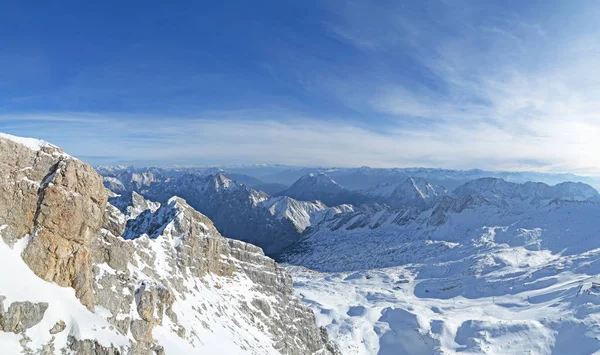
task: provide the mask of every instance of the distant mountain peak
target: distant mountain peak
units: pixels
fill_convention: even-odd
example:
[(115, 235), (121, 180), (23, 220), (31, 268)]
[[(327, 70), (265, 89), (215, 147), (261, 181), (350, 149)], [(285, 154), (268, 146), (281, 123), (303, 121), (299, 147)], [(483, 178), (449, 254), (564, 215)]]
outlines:
[(417, 177), (409, 177), (401, 183), (388, 183), (380, 184), (373, 188), (365, 190), (363, 193), (368, 198), (376, 202), (385, 203), (393, 207), (401, 207), (414, 206), (423, 209), (431, 208), (439, 198), (447, 193), (447, 190), (441, 186), (435, 185), (423, 178)]
[(342, 187), (330, 177), (325, 173), (321, 172), (319, 173), (310, 173), (301, 177), (301, 178), (296, 181), (292, 186), (297, 185), (303, 185), (307, 186), (309, 185), (321, 187), (328, 187), (333, 186)]
[(307, 201), (312, 201), (319, 200), (330, 206), (342, 204), (346, 203), (350, 203), (353, 196), (353, 192), (341, 186), (326, 174), (321, 172), (316, 174), (312, 172), (301, 177), (286, 190), (279, 193), (278, 195), (291, 197), (298, 200)]

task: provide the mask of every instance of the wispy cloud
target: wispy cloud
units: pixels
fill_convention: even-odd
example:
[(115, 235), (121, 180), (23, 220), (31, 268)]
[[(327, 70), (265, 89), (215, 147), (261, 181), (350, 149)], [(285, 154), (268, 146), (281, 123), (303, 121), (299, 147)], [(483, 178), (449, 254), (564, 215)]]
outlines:
[[(490, 163), (516, 167), (523, 161), (544, 162), (537, 169), (574, 170), (598, 173), (600, 162), (595, 153), (600, 146), (595, 137), (600, 130), (600, 74), (597, 60), (600, 50), (595, 39), (600, 35), (600, 27), (577, 26), (578, 22), (587, 24), (591, 13), (598, 13), (597, 9), (570, 8), (562, 9), (568, 21), (560, 31), (555, 30), (557, 18), (536, 17), (504, 7), (494, 8), (483, 2), (468, 2), (468, 6), (439, 2), (433, 10), (424, 6), (419, 10), (432, 11), (426, 20), (397, 4), (389, 3), (382, 9), (380, 3), (372, 8), (367, 2), (354, 1), (336, 12), (340, 17), (329, 28), (346, 41), (369, 54), (374, 66), (381, 68), (382, 60), (387, 66), (387, 72), (366, 72), (360, 80), (364, 84), (360, 90), (351, 90), (341, 81), (339, 90), (354, 103), (358, 101), (375, 112), (395, 116), (401, 122), (408, 117), (427, 119), (428, 125), (412, 133), (423, 136), (423, 142), (414, 147), (422, 152), (424, 145), (442, 146), (436, 157), (444, 156), (449, 152), (461, 153), (463, 161)], [(430, 75), (429, 83), (420, 76), (418, 81), (398, 77), (394, 72), (403, 69), (386, 61), (385, 57), (395, 60), (393, 53), (402, 52), (422, 70)]]
[[(15, 134), (40, 137), (62, 146), (72, 154), (86, 157), (94, 163), (108, 160), (149, 164), (279, 163), (305, 165), (359, 166), (419, 166), (549, 171), (600, 174), (600, 116), (600, 72), (598, 66), (600, 29), (593, 20), (600, 13), (594, 3), (553, 3), (536, 8), (499, 6), (482, 1), (398, 2), (345, 1), (329, 3), (323, 25), (325, 34), (340, 46), (327, 52), (307, 50), (302, 46), (282, 44), (271, 60), (260, 67), (286, 91), (280, 96), (252, 96), (227, 107), (227, 97), (219, 97), (222, 104), (211, 108), (178, 104), (178, 95), (171, 96), (163, 103), (183, 109), (171, 114), (53, 112), (40, 114), (20, 114), (0, 116), (0, 129)], [(113, 79), (125, 74), (102, 67), (102, 75), (86, 71), (67, 92), (79, 93), (93, 78), (108, 77), (105, 82), (94, 82), (101, 88), (102, 100), (112, 100)], [(175, 85), (169, 87), (187, 98), (211, 92), (203, 76), (186, 80), (188, 71), (179, 71)], [(127, 91), (117, 93), (132, 100), (146, 91), (137, 89), (148, 86), (154, 97), (161, 97), (160, 82), (172, 77), (169, 73), (150, 81), (144, 72), (134, 86), (121, 85)], [(220, 77), (208, 82), (218, 82), (229, 90), (251, 92), (259, 75), (230, 82)], [(93, 90), (84, 92), (90, 100), (99, 92)], [(307, 95), (300, 98), (293, 96), (299, 89)]]
[[(477, 167), (491, 169), (548, 170), (590, 172), (578, 168), (572, 163), (577, 154), (574, 149), (558, 149), (544, 138), (532, 138), (522, 141), (500, 129), (489, 126), (467, 128), (453, 125), (437, 126), (431, 130), (396, 129), (380, 133), (347, 124), (340, 120), (321, 121), (301, 116), (277, 117), (277, 121), (267, 114), (264, 119), (256, 119), (261, 113), (248, 113), (253, 119), (219, 120), (213, 115), (195, 119), (147, 118), (108, 116), (74, 125), (75, 118), (62, 121), (43, 121), (10, 129), (9, 133), (33, 136), (49, 140), (75, 155), (94, 163), (107, 163), (107, 156), (114, 162), (150, 165), (250, 163), (270, 162), (303, 165), (358, 166), (365, 165), (382, 167), (435, 166), (451, 168), (468, 168)], [(600, 132), (586, 131), (591, 136)], [(561, 161), (570, 162), (564, 165), (556, 165)]]

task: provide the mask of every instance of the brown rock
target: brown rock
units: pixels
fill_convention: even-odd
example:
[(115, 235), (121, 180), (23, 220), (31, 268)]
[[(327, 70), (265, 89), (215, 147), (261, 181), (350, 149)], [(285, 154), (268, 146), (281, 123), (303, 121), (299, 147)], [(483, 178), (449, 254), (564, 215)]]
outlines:
[(97, 236), (102, 224), (108, 196), (101, 179), (89, 165), (74, 159), (66, 159), (55, 164), (50, 175), (40, 188), (36, 211), (34, 217), (32, 238), (23, 253), (23, 259), (38, 276), (48, 281), (52, 281), (62, 286), (74, 287), (77, 296), (85, 306), (92, 310), (94, 306), (91, 261), (89, 248), (93, 237)]

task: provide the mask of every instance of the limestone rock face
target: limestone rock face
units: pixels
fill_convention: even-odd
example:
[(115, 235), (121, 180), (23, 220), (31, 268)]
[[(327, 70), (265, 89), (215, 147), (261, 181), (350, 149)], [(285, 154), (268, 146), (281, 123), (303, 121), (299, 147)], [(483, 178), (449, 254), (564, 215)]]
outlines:
[(41, 144), (35, 149), (11, 139), (0, 137), (0, 216), (2, 216), (2, 225), (6, 225), (6, 231), (2, 234), (3, 238), (7, 243), (12, 244), (12, 238), (19, 238), (25, 235), (33, 233), (34, 220), (40, 196), (40, 185), (51, 172), (56, 164), (65, 157), (64, 152), (58, 148), (48, 144)]
[(74, 159), (60, 161), (53, 166), (49, 176), (42, 183), (38, 192), (39, 198), (33, 222), (33, 237), (23, 253), (23, 259), (37, 275), (48, 281), (52, 281), (62, 286), (73, 287), (84, 305), (93, 311), (93, 298), (90, 247), (91, 242), (99, 233), (103, 220), (108, 196), (101, 179), (89, 165)]
[[(104, 233), (97, 244), (94, 264), (107, 266), (94, 268), (94, 279), (98, 280), (95, 291), (97, 305), (110, 310), (115, 317), (108, 320), (123, 332), (131, 331), (138, 344), (152, 345), (152, 329), (167, 321), (176, 325), (174, 329), (179, 337), (193, 341), (199, 328), (186, 325), (184, 318), (189, 318), (189, 314), (173, 311), (179, 300), (177, 295), (187, 295), (198, 303), (190, 309), (204, 330), (211, 329), (210, 321), (211, 313), (224, 318), (230, 311), (236, 314), (235, 322), (259, 326), (274, 340), (273, 347), (280, 353), (291, 354), (335, 353), (335, 347), (315, 324), (314, 314), (292, 295), (292, 278), (271, 259), (264, 256), (260, 248), (240, 241), (223, 238), (208, 218), (196, 211), (183, 200), (175, 197), (155, 211), (146, 210), (135, 219), (129, 220), (124, 234), (129, 240), (115, 237), (109, 233)], [(236, 294), (231, 291), (237, 281), (252, 283), (252, 296)], [(228, 305), (216, 307), (206, 300), (207, 295), (216, 293), (226, 295)], [(122, 264), (118, 260), (130, 260), (131, 264)], [(115, 294), (124, 295), (116, 299)]]
[[(292, 295), (292, 278), (256, 246), (222, 237), (209, 218), (196, 211), (181, 198), (174, 197), (161, 205), (134, 194), (126, 215), (107, 202), (108, 194), (99, 175), (88, 165), (63, 153), (60, 149), (46, 143), (25, 141), (0, 134), (0, 244), (0, 252), (9, 246), (21, 250), (22, 260), (34, 274), (49, 282), (75, 289), (74, 295), (85, 307), (76, 314), (57, 317), (57, 303), (19, 300), (5, 309), (0, 306), (0, 324), (3, 331), (22, 333), (31, 328), (44, 327), (43, 333), (53, 337), (46, 340), (23, 339), (23, 351), (35, 354), (71, 353), (82, 354), (138, 354), (244, 352), (252, 354), (329, 354), (338, 352), (324, 330), (316, 327), (314, 314)], [(76, 323), (89, 318), (99, 322), (97, 326)]]

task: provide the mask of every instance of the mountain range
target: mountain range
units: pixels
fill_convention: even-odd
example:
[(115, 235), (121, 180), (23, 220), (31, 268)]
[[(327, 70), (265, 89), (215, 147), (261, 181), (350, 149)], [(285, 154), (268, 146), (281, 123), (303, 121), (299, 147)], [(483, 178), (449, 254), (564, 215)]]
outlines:
[[(421, 169), (307, 169), (273, 165), (191, 168), (91, 167), (47, 142), (0, 135), (0, 262), (8, 272), (0, 276), (0, 345), (10, 353), (143, 354), (223, 353), (273, 354), (494, 354), (517, 353), (552, 354), (588, 354), (600, 351), (600, 281), (595, 277), (600, 271), (600, 194), (574, 175)], [(278, 186), (269, 193), (259, 186)]]

